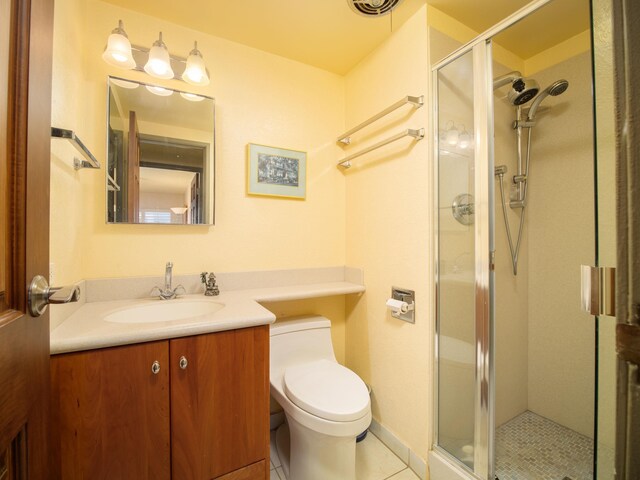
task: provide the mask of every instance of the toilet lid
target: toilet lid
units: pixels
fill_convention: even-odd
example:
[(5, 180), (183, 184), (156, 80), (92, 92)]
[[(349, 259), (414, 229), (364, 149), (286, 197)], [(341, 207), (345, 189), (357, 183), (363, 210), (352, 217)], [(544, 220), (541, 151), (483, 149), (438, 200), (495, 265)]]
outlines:
[(286, 396), (298, 407), (316, 416), (333, 421), (352, 421), (362, 418), (370, 408), (369, 394), (366, 386), (359, 376), (347, 368), (335, 362), (324, 360), (317, 361), (289, 367), (284, 372), (284, 388)]

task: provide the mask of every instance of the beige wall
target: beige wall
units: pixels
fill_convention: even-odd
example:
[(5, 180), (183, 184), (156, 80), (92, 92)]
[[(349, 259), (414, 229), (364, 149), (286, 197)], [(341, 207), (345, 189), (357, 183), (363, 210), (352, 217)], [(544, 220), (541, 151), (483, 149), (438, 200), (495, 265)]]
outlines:
[[(101, 162), (105, 163), (106, 76), (110, 74), (146, 81), (150, 78), (145, 74), (113, 68), (102, 61), (101, 56), (108, 34), (121, 18), (133, 43), (147, 45), (162, 31), (171, 52), (185, 56), (196, 39), (212, 74), (211, 86), (198, 88), (173, 80), (156, 83), (216, 97), (216, 111), (216, 227), (166, 227), (151, 226), (105, 225), (105, 170), (73, 172), (68, 144), (54, 151), (52, 162), (52, 228), (51, 256), (61, 283), (85, 278), (161, 274), (164, 263), (171, 258), (178, 274), (192, 273), (204, 270), (231, 271), (327, 266), (345, 264), (345, 178), (334, 166), (341, 152), (332, 139), (344, 128), (344, 78), (328, 72), (94, 0), (60, 0), (56, 5), (54, 52), (53, 124), (74, 129)], [(307, 200), (298, 201), (246, 196), (246, 146), (249, 142), (266, 144), (306, 151), (308, 164)]]
[(567, 79), (571, 85), (561, 97), (547, 97), (544, 103), (550, 110), (540, 113), (533, 134), (528, 214), (529, 246), (529, 409), (587, 436), (593, 436), (594, 362), (594, 319), (580, 309), (580, 265), (594, 263), (594, 206), (593, 133), (590, 53), (584, 53), (535, 75), (542, 88), (561, 78)]
[[(373, 416), (424, 459), (430, 446), (432, 337), (431, 311), (433, 306), (432, 231), (431, 167), (428, 153), (431, 143), (427, 132), (427, 139), (414, 144), (407, 138), (355, 160), (351, 169), (345, 172), (347, 186), (346, 225), (347, 264), (364, 268), (367, 291), (359, 301), (347, 299), (346, 364), (358, 373), (373, 389), (372, 404)], [(346, 122), (348, 127), (355, 125), (407, 95), (425, 95), (426, 106), (413, 112), (406, 106), (353, 137), (350, 152), (407, 128), (425, 128), (429, 133), (428, 65), (426, 11), (425, 6), (391, 37), (346, 76)], [(416, 290), (416, 323), (412, 325), (392, 318), (385, 307), (392, 285)]]
[[(529, 268), (529, 221), (525, 218), (525, 224), (518, 262), (518, 274), (514, 275), (502, 208), (499, 177), (495, 177), (495, 302), (495, 410), (496, 427), (525, 411), (528, 403), (528, 324), (529, 284), (528, 276)], [(515, 119), (514, 108), (505, 97), (509, 87), (504, 87), (494, 91), (494, 130), (495, 166), (507, 165), (507, 172), (504, 177), (504, 192), (507, 205), (507, 214), (514, 247), (517, 240), (521, 211), (509, 208), (509, 193), (512, 176), (517, 174), (517, 155), (516, 136), (511, 124)], [(494, 77), (507, 73), (513, 69), (494, 62)]]
[[(51, 140), (51, 154), (50, 262), (56, 266), (52, 270), (52, 282), (59, 285), (80, 280), (85, 277), (84, 262), (87, 240), (83, 235), (83, 225), (86, 220), (86, 203), (90, 194), (89, 185), (104, 179), (104, 170), (73, 170), (73, 158), (79, 155), (67, 140)], [(87, 130), (80, 127), (105, 120), (97, 115), (91, 115), (89, 107), (91, 99), (79, 93), (88, 89), (83, 66), (84, 50), (84, 38), (86, 6), (82, 0), (64, 0), (56, 3), (54, 11), (53, 63), (52, 86), (52, 126), (76, 130), (79, 137), (95, 151), (96, 127)], [(105, 154), (100, 154), (97, 159), (104, 164)]]

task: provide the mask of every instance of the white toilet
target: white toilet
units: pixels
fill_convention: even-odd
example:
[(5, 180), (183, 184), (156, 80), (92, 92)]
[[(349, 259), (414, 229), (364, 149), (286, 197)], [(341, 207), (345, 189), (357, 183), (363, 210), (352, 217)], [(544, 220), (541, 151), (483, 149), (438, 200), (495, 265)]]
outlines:
[(323, 316), (300, 317), (271, 325), (270, 377), (271, 393), (285, 411), (286, 421), (277, 431), (276, 440), (278, 451), (284, 472), (289, 480), (355, 480), (355, 458), (356, 436), (367, 429), (371, 421), (370, 399), (366, 385), (354, 372), (337, 363), (332, 346), (330, 321)]

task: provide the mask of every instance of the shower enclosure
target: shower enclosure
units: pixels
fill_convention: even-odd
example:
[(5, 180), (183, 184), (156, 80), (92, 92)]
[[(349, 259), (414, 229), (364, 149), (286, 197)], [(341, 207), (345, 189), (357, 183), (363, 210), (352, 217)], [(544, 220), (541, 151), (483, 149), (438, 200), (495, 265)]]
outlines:
[(580, 265), (615, 265), (615, 238), (613, 232), (614, 167), (610, 100), (612, 73), (606, 64), (606, 1), (570, 0), (576, 18), (571, 35), (548, 28), (549, 19), (566, 12), (566, 0), (542, 0), (533, 2), (433, 66), (435, 162), (437, 221), (436, 261), (437, 311), (435, 374), (436, 378), (434, 447), (429, 460), (432, 480), (459, 478), (553, 480), (613, 479), (615, 377), (614, 318), (590, 316), (580, 308)]

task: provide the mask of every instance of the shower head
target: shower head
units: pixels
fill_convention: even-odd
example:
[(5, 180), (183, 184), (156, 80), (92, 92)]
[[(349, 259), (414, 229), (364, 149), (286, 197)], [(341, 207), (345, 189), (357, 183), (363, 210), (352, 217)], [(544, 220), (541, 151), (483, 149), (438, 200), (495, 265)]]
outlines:
[(555, 96), (560, 95), (566, 91), (569, 85), (569, 81), (562, 79), (554, 82), (541, 93), (534, 101), (528, 113), (527, 120), (532, 121), (540, 104), (548, 95)]
[(495, 78), (493, 82), (493, 91), (503, 86), (511, 83), (511, 84), (518, 80), (522, 79), (522, 74), (518, 71), (515, 71), (508, 73), (499, 77)]
[(508, 94), (508, 99), (511, 104), (515, 106), (519, 106), (524, 104), (533, 99), (538, 93), (540, 89), (538, 84), (534, 79), (528, 78), (521, 78), (513, 82), (512, 87)]
[(534, 98), (539, 91), (539, 87), (536, 81), (532, 79), (524, 78), (521, 73), (517, 71), (514, 71), (493, 79), (493, 89), (495, 90), (505, 85), (511, 84), (511, 88), (507, 96), (510, 103), (515, 106), (522, 105)]

